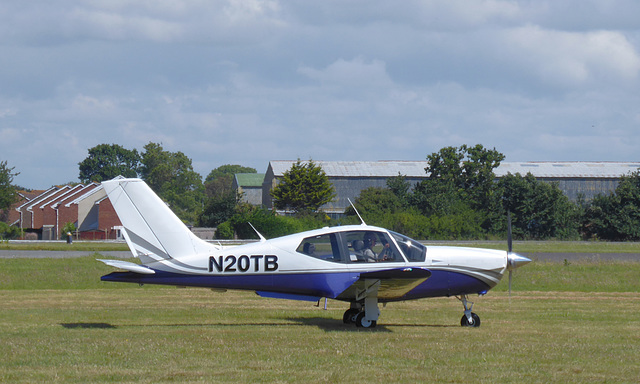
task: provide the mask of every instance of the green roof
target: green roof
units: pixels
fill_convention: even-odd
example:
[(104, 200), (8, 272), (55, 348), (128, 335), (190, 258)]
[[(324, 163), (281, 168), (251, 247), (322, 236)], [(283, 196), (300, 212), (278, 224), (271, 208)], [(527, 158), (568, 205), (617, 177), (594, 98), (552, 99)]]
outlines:
[(265, 174), (253, 173), (236, 173), (235, 176), (238, 186), (243, 187), (262, 187), (263, 182), (264, 180)]

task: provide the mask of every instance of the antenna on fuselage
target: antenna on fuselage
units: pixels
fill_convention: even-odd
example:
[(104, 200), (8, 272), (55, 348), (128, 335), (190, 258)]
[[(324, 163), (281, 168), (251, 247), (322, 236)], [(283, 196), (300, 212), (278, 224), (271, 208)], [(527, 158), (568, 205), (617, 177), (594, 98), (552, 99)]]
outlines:
[(351, 201), (349, 197), (348, 200), (354, 210), (359, 218), (361, 222), (361, 225), (366, 226), (366, 224), (356, 208), (352, 201)]
[(259, 237), (260, 238), (260, 242), (262, 242), (266, 241), (266, 238), (259, 232), (257, 230), (249, 221), (248, 223), (254, 231)]

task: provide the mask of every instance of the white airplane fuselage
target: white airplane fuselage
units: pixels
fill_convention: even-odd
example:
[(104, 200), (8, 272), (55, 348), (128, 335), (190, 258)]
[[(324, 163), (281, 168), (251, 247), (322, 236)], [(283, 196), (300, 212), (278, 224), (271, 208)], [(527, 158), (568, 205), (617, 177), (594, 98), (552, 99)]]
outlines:
[(366, 262), (336, 262), (319, 259), (296, 252), (296, 248), (302, 240), (315, 234), (339, 233), (353, 231), (387, 231), (381, 228), (357, 225), (322, 229), (249, 244), (212, 250), (208, 252), (182, 257), (179, 261), (172, 259), (160, 259), (145, 265), (157, 272), (152, 275), (129, 274), (104, 277), (104, 281), (123, 281), (147, 284), (159, 284), (259, 291), (272, 291), (310, 296), (340, 299), (340, 294), (357, 279), (361, 273), (394, 269), (421, 268), (430, 270), (432, 276), (403, 296), (379, 300), (388, 301), (468, 294), (482, 294), (497, 285), (507, 268), (507, 251), (445, 246), (428, 246), (425, 261), (412, 261), (402, 260), (376, 263)]

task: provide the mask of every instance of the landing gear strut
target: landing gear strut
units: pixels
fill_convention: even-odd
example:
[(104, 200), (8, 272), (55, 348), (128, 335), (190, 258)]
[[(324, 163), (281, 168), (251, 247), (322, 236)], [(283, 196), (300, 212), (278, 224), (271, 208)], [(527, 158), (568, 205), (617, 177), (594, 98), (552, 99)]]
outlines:
[(468, 327), (479, 327), (481, 323), (479, 317), (476, 313), (472, 312), (473, 302), (468, 301), (467, 295), (461, 295), (463, 296), (457, 297), (462, 303), (464, 307), (464, 314), (461, 319), (461, 326)]

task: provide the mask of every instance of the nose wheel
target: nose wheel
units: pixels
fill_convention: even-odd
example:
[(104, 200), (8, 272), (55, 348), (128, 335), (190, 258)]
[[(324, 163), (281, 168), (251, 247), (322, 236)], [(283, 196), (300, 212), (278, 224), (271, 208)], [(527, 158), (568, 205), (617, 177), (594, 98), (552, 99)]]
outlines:
[(457, 297), (462, 303), (464, 307), (464, 314), (461, 319), (461, 326), (466, 327), (479, 327), (481, 323), (479, 317), (476, 313), (472, 312), (473, 302), (468, 301), (467, 295), (461, 295), (463, 296)]
[(463, 315), (461, 319), (461, 326), (466, 327), (479, 327), (480, 325), (480, 320), (479, 316), (475, 313), (471, 312), (471, 323), (469, 320), (467, 316)]

